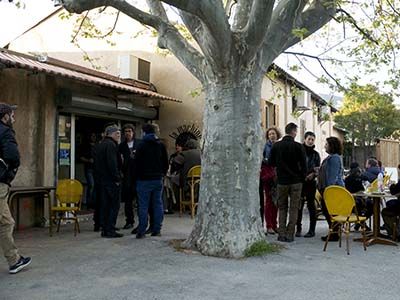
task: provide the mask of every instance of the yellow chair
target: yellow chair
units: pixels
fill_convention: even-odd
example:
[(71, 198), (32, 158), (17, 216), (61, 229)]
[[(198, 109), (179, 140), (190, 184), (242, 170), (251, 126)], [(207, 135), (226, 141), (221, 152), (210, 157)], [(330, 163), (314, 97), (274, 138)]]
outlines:
[(349, 240), (350, 224), (353, 223), (361, 225), (364, 250), (366, 250), (365, 225), (366, 217), (358, 216), (356, 209), (354, 197), (343, 187), (334, 185), (326, 188), (323, 195), (323, 198), (329, 214), (330, 220), (333, 223), (337, 223), (336, 229), (331, 227), (329, 230), (327, 239), (324, 246), (323, 251), (326, 251), (327, 246), (331, 233), (339, 233), (339, 247), (341, 247), (341, 237), (343, 228), (346, 235), (346, 242), (347, 254), (350, 254), (349, 247)]
[[(83, 191), (83, 186), (79, 181), (71, 179), (63, 179), (58, 182), (55, 194), (56, 195), (57, 205), (51, 208), (51, 222), (58, 220), (57, 228), (57, 232), (59, 232), (61, 220), (74, 220), (74, 233), (75, 237), (78, 231), (79, 234), (80, 230), (78, 220), (77, 213), (81, 208), (81, 202)], [(68, 213), (72, 214), (72, 218), (69, 214)], [(52, 233), (49, 234), (52, 235)]]
[(184, 209), (187, 205), (190, 209), (191, 211), (191, 218), (194, 218), (195, 210), (196, 207), (198, 203), (197, 204), (196, 197), (196, 187), (199, 188), (201, 175), (201, 167), (202, 166), (199, 165), (192, 167), (188, 172), (186, 180), (186, 184), (187, 184), (190, 190), (190, 197), (188, 200), (187, 198), (184, 187), (180, 187), (179, 191), (180, 203), (180, 216), (181, 216)]
[(315, 199), (316, 215), (317, 221), (325, 220), (325, 217), (322, 210), (322, 206), (321, 201), (322, 201), (322, 197), (319, 191), (317, 190), (316, 189)]

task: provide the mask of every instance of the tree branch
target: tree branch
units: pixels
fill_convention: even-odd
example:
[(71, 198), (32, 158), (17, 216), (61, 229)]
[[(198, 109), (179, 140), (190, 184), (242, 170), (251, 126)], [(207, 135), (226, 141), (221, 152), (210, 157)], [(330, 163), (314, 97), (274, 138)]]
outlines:
[[(263, 59), (262, 57), (263, 70), (266, 70), (273, 60), (285, 50), (312, 34), (328, 22), (333, 17), (336, 12), (336, 0), (315, 0), (305, 11), (304, 9), (309, 1), (303, 0), (284, 0), (278, 3), (278, 7), (274, 10), (270, 26), (268, 30), (263, 48)], [(298, 29), (303, 32), (301, 35), (293, 33), (294, 29)]]
[[(225, 10), (221, 0), (162, 0), (162, 2), (169, 4), (185, 12), (197, 17), (204, 25), (207, 29), (207, 31), (212, 38), (215, 45), (213, 45), (213, 53), (216, 54), (215, 51), (219, 52), (217, 56), (221, 59), (223, 64), (226, 64), (228, 61), (232, 43), (232, 34)], [(198, 41), (201, 48), (202, 41)], [(207, 41), (208, 44), (210, 41)]]
[(206, 74), (210, 70), (203, 56), (192, 46), (187, 42), (173, 25), (168, 22), (166, 22), (159, 16), (150, 14), (140, 10), (134, 6), (123, 0), (92, 0), (88, 1), (82, 0), (63, 0), (63, 5), (69, 12), (78, 13), (101, 6), (111, 6), (143, 24), (150, 26), (156, 29), (159, 34), (159, 45), (163, 48), (168, 48), (188, 69), (191, 73), (203, 83), (205, 82)]
[(262, 45), (268, 29), (271, 19), (275, 0), (255, 0), (253, 3), (247, 25), (244, 35), (245, 43), (248, 47), (245, 55), (248, 59), (252, 59)]
[(222, 70), (225, 66), (226, 61), (221, 57), (223, 56), (220, 51), (218, 43), (214, 39), (210, 34), (208, 30), (204, 25), (199, 18), (183, 11), (180, 11), (181, 18), (187, 28), (201, 49), (204, 54), (206, 60), (210, 62), (210, 64), (216, 67), (216, 69), (220, 69)]
[[(338, 11), (336, 12), (341, 12), (346, 15), (347, 19), (347, 21), (355, 27), (360, 33), (363, 36), (369, 40), (377, 45), (379, 45), (378, 41), (374, 39), (368, 31), (360, 27), (357, 23), (357, 22), (348, 12), (341, 8), (340, 8), (336, 10)], [(335, 19), (336, 20), (339, 22), (339, 20)]]
[(311, 35), (322, 27), (330, 21), (335, 15), (337, 13), (336, 8), (336, 0), (317, 0), (313, 2), (313, 5), (299, 15), (296, 21), (295, 26), (293, 29), (297, 28), (301, 29), (305, 28), (307, 30), (303, 36), (296, 35), (292, 33), (289, 38), (287, 42), (284, 46), (285, 50), (304, 39)]
[(236, 1), (235, 14), (233, 19), (232, 30), (236, 32), (240, 31), (245, 28), (248, 23), (250, 14), (254, 0), (238, 0)]

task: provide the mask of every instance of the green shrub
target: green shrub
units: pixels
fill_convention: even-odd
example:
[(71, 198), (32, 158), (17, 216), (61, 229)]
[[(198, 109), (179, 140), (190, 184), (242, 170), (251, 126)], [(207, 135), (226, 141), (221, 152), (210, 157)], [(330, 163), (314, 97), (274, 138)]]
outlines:
[(262, 240), (252, 244), (250, 247), (245, 250), (245, 257), (260, 256), (266, 255), (267, 254), (276, 253), (280, 251), (282, 247), (283, 246), (281, 246), (277, 244), (271, 244), (266, 241)]

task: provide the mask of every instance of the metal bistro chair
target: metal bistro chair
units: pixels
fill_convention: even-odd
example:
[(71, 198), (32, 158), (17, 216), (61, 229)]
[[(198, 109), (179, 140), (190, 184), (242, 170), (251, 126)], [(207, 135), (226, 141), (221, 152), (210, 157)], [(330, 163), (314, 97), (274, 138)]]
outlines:
[[(349, 239), (350, 223), (357, 223), (361, 225), (364, 250), (366, 250), (365, 224), (366, 218), (362, 216), (358, 216), (355, 204), (354, 198), (349, 191), (342, 187), (333, 185), (326, 188), (324, 192), (323, 196), (329, 215), (331, 222), (339, 224), (334, 228), (330, 227), (326, 241), (324, 246), (323, 251), (326, 251), (327, 246), (331, 233), (339, 233), (339, 247), (341, 247), (341, 239), (343, 228), (346, 235), (346, 244), (347, 254), (350, 255), (349, 246)], [(355, 213), (352, 212), (354, 208)]]
[[(57, 205), (52, 207), (51, 210), (52, 213), (50, 222), (57, 220), (58, 221), (57, 228), (57, 232), (59, 232), (61, 220), (74, 220), (74, 236), (76, 236), (77, 232), (80, 233), (80, 231), (77, 214), (81, 207), (81, 202), (83, 191), (83, 186), (79, 181), (71, 179), (64, 179), (59, 181), (57, 186), (55, 196), (56, 194)], [(69, 214), (68, 213), (72, 214), (72, 218)]]
[(322, 210), (322, 206), (321, 201), (322, 201), (322, 197), (319, 191), (317, 189), (315, 196), (315, 198), (316, 214), (317, 221), (321, 221), (326, 220)]
[(200, 183), (201, 171), (201, 167), (202, 166), (199, 165), (192, 167), (188, 172), (186, 180), (186, 185), (189, 187), (190, 191), (190, 198), (188, 199), (186, 194), (185, 191), (185, 186), (181, 187), (180, 187), (179, 191), (180, 203), (180, 216), (181, 216), (184, 209), (187, 205), (190, 209), (191, 213), (191, 218), (194, 218), (196, 206), (197, 206), (196, 187), (199, 188)]

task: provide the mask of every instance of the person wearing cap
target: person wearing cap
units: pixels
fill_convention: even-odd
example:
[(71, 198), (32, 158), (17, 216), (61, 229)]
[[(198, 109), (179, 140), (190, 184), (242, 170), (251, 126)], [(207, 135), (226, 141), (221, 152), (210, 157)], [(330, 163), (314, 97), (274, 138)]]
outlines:
[(9, 188), (12, 181), (16, 175), (20, 162), (20, 157), (14, 131), (12, 125), (15, 121), (14, 116), (14, 111), (17, 107), (8, 105), (9, 104), (0, 103), (0, 184), (0, 245), (9, 265), (9, 274), (16, 274), (31, 263), (31, 258), (21, 256), (16, 246), (12, 235), (15, 223), (10, 212), (8, 204)]
[(124, 207), (126, 222), (123, 229), (129, 229), (133, 228), (134, 223), (134, 219), (133, 202), (136, 197), (136, 191), (134, 173), (134, 159), (137, 145), (138, 141), (135, 137), (135, 126), (132, 124), (125, 124), (123, 127), (124, 140), (119, 146), (119, 151), (123, 158), (122, 171), (123, 177), (121, 191), (121, 198), (124, 203)]
[[(137, 181), (138, 206), (139, 226), (136, 234), (136, 238), (140, 239), (145, 237), (146, 229), (148, 222), (149, 206), (151, 203), (152, 209), (153, 222), (151, 230), (151, 236), (160, 236), (161, 227), (163, 218), (162, 187), (163, 189), (162, 178), (166, 175), (168, 168), (168, 155), (165, 147), (158, 138), (155, 133), (155, 127), (151, 124), (143, 124), (142, 129), (144, 135), (136, 150), (135, 161), (135, 169)], [(133, 235), (136, 232), (132, 231)]]
[(105, 137), (101, 143), (97, 146), (94, 162), (94, 166), (99, 189), (100, 213), (100, 223), (102, 227), (102, 231), (101, 236), (108, 238), (118, 238), (124, 236), (121, 234), (116, 232), (116, 223), (120, 204), (119, 199), (121, 176), (121, 166), (120, 155), (118, 149), (118, 144), (120, 141), (120, 131), (118, 127), (114, 125), (111, 125), (105, 128)]

